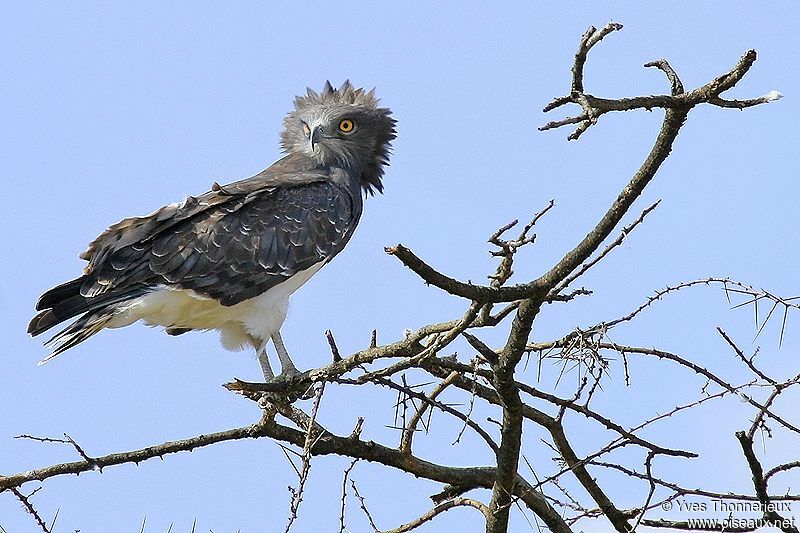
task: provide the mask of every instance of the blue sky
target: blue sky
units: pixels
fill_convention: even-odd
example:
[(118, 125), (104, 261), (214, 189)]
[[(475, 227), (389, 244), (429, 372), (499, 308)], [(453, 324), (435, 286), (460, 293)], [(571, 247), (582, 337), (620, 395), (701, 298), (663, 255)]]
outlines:
[[(636, 233), (584, 282), (596, 295), (573, 305), (549, 308), (536, 322), (535, 340), (555, 339), (574, 328), (623, 314), (663, 285), (705, 276), (730, 276), (793, 297), (797, 292), (800, 187), (794, 168), (800, 80), (797, 69), (799, 8), (796, 3), (746, 4), (653, 4), (645, 11), (639, 2), (597, 3), (576, 8), (560, 3), (417, 3), (373, 4), (155, 3), (16, 3), (4, 5), (0, 19), (0, 164), (3, 169), (4, 261), (0, 262), (0, 305), (6, 337), (0, 384), (0, 474), (76, 459), (72, 449), (12, 439), (17, 433), (58, 436), (66, 431), (95, 456), (252, 423), (259, 415), (255, 405), (220, 388), (229, 378), (258, 379), (260, 370), (251, 354), (224, 352), (213, 333), (172, 338), (140, 325), (99, 335), (41, 368), (34, 365), (47, 352), (24, 332), (39, 293), (76, 275), (82, 266), (76, 255), (110, 223), (207, 190), (212, 181), (232, 181), (257, 173), (279, 157), (278, 133), (293, 96), (328, 79), (372, 87), (397, 116), (399, 133), (383, 196), (368, 199), (359, 231), (343, 253), (295, 295), (283, 336), (299, 367), (310, 368), (329, 361), (323, 330), (332, 329), (344, 353), (364, 347), (374, 327), (382, 341), (396, 340), (405, 329), (458, 316), (465, 304), (425, 286), (382, 249), (400, 241), (452, 276), (479, 281), (494, 269), (485, 241), (495, 228), (514, 218), (524, 219), (554, 198), (557, 206), (540, 225), (538, 245), (520, 256), (515, 279), (531, 279), (574, 245), (608, 206), (652, 144), (661, 112), (606, 116), (577, 143), (564, 141), (568, 131), (537, 133), (536, 126), (562, 115), (543, 116), (542, 105), (567, 90), (574, 47), (587, 27), (615, 20), (626, 26), (591, 53), (585, 83), (593, 94), (615, 97), (666, 92), (664, 76), (640, 65), (655, 58), (667, 57), (691, 88), (729, 69), (749, 47), (759, 51), (759, 61), (730, 96), (755, 97), (777, 88), (785, 99), (743, 112), (706, 107), (694, 110), (669, 159), (635, 211), (662, 197), (662, 204)], [(157, 461), (49, 481), (33, 500), (46, 518), (60, 509), (57, 531), (134, 531), (146, 516), (149, 531), (188, 531), (195, 517), (201, 532), (282, 530), (294, 475), (276, 444), (262, 440), (225, 444)], [(720, 324), (751, 350), (761, 344), (765, 364), (798, 371), (799, 323), (792, 315), (780, 350), (775, 323), (753, 344), (752, 315), (746, 310), (731, 311), (719, 289), (701, 289), (667, 300), (614, 340), (667, 347), (723, 369), (734, 361), (713, 329)], [(711, 475), (717, 488), (748, 490), (749, 477), (731, 434), (747, 425), (747, 414), (734, 401), (706, 409), (701, 421), (674, 421), (696, 450), (708, 451), (696, 465), (664, 465), (683, 475)], [(674, 398), (690, 398), (699, 388), (663, 366), (641, 362), (631, 387), (624, 387), (619, 373), (597, 404), (631, 422), (649, 417)], [(361, 463), (353, 473), (381, 527), (391, 528), (425, 511), (437, 485)], [(333, 430), (348, 434), (357, 415), (366, 415), (365, 436), (393, 443), (391, 393), (328, 388), (320, 417)], [(336, 530), (343, 459), (317, 459), (296, 531)], [(435, 460), (484, 465), (486, 453), (473, 438), (452, 448), (458, 426), (441, 419), (436, 434), (419, 441), (419, 453)], [(0, 524), (9, 532), (34, 530), (33, 522), (10, 495), (1, 495)], [(471, 510), (456, 510), (426, 530), (480, 530)], [(767, 462), (793, 456), (778, 438), (767, 449)], [(353, 531), (368, 530), (352, 500), (348, 518)], [(654, 430), (653, 437), (680, 442), (681, 433)], [(530, 453), (547, 469), (553, 466), (532, 443)], [(498, 345), (501, 335), (486, 332), (485, 341)], [(528, 528), (519, 516), (514, 527)]]

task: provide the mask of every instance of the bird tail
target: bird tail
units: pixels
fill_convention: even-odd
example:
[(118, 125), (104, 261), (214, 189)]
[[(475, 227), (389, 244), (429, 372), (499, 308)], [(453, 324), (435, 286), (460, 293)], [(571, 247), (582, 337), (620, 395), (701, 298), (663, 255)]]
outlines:
[(91, 297), (86, 297), (81, 294), (81, 288), (87, 280), (86, 275), (53, 288), (44, 293), (37, 302), (36, 310), (41, 311), (29, 322), (28, 333), (32, 336), (36, 336), (65, 321), (80, 315), (78, 319), (46, 341), (44, 345), (53, 348), (52, 353), (37, 364), (42, 365), (68, 349), (82, 342), (103, 329), (125, 303), (142, 295), (148, 291), (145, 286), (136, 286), (123, 291), (106, 293)]
[(75, 346), (102, 330), (113, 317), (114, 313), (113, 308), (108, 308), (95, 312), (89, 312), (85, 314), (45, 342), (44, 346), (52, 348), (52, 352), (47, 356), (38, 362), (37, 366), (43, 365), (70, 348)]

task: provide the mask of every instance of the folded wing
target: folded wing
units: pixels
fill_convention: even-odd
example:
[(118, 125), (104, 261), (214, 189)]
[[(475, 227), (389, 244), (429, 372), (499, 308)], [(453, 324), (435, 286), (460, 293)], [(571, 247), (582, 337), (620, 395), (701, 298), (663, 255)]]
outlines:
[[(230, 306), (258, 295), (314, 264), (329, 260), (343, 249), (355, 229), (359, 215), (351, 196), (323, 175), (308, 171), (292, 173), (291, 179), (278, 182), (266, 175), (260, 180), (256, 177), (215, 189), (197, 198), (190, 197), (183, 204), (167, 206), (148, 216), (126, 219), (110, 228), (95, 240), (81, 257), (88, 261), (83, 276), (54, 288), (42, 295), (37, 304), (38, 315), (29, 324), (29, 333), (36, 335), (67, 319), (84, 315), (56, 337), (71, 334), (79, 342), (102, 328), (103, 318), (112, 315), (115, 309), (155, 288), (165, 286), (191, 290)], [(81, 332), (82, 324), (94, 324), (93, 330)]]

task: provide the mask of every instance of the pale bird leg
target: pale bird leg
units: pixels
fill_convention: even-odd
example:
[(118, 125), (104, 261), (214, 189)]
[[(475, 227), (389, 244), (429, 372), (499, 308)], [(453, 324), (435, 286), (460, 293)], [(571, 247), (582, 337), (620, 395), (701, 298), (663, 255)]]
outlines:
[(272, 335), (272, 340), (276, 350), (281, 366), (281, 376), (287, 377), (299, 374), (299, 372), (293, 363), (288, 353), (281, 337), (280, 332), (277, 332)]
[(257, 355), (258, 360), (261, 366), (262, 372), (264, 376), (265, 382), (269, 382), (273, 381), (275, 377), (267, 356), (266, 343), (263, 343), (260, 349), (258, 350)]

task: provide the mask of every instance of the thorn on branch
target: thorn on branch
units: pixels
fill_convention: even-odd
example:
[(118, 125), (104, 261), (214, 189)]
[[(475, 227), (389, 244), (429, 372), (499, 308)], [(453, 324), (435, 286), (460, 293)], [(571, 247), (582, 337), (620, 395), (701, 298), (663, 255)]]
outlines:
[[(739, 294), (745, 296), (749, 299), (731, 307), (735, 309), (752, 304), (756, 315), (756, 329), (763, 330), (767, 320), (762, 323), (758, 318), (758, 302), (765, 299), (773, 304), (773, 308), (777, 305), (783, 306), (784, 312), (784, 317), (781, 336), (785, 329), (786, 319), (789, 309), (800, 310), (800, 306), (797, 302), (800, 296), (790, 297), (781, 297), (763, 289), (759, 289), (747, 284), (727, 278), (711, 277), (689, 281), (666, 287), (656, 292), (643, 303), (627, 315), (595, 326), (589, 330), (597, 329), (601, 326), (610, 329), (621, 323), (633, 320), (637, 315), (657, 302), (661, 301), (663, 297), (669, 294), (678, 292), (684, 289), (701, 285), (721, 284), (729, 303), (731, 299), (731, 294)], [(771, 312), (767, 318), (771, 318)]]

